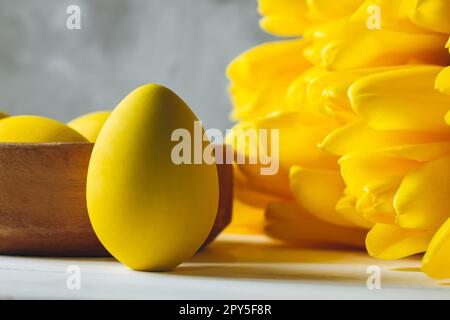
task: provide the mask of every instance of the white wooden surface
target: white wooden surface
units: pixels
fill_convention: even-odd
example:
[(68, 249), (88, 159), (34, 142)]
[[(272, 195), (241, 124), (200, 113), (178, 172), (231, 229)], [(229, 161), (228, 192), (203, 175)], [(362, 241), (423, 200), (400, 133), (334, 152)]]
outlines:
[[(173, 271), (166, 273), (156, 273), (136, 272), (131, 270), (112, 259), (82, 259), (22, 257), (0, 256), (0, 299), (7, 299), (170, 299), (368, 299), (450, 299), (450, 281), (433, 281), (417, 270), (420, 265), (420, 259), (411, 259), (389, 262), (372, 259), (362, 252), (322, 251), (290, 248), (284, 245), (274, 243), (263, 237), (224, 235), (207, 249)], [(366, 283), (368, 275), (366, 272), (369, 265), (378, 265), (381, 269), (381, 290), (368, 290)], [(69, 266), (78, 266), (81, 275), (79, 291), (68, 289), (67, 282), (69, 275), (67, 271)]]

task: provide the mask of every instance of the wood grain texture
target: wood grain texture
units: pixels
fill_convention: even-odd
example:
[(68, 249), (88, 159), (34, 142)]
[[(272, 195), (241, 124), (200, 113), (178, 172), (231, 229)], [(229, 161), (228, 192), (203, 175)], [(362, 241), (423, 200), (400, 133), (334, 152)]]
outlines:
[(0, 252), (10, 254), (69, 256), (77, 256), (81, 255), (92, 256), (107, 254), (95, 235), (89, 221), (86, 206), (85, 193), (87, 169), (93, 144), (85, 143), (6, 144), (2, 143), (0, 147)]
[(213, 241), (225, 228), (231, 221), (232, 216), (233, 194), (233, 166), (229, 164), (217, 164), (217, 168), (219, 180), (219, 199), (218, 210), (212, 231), (210, 233), (202, 248), (206, 247), (209, 243)]
[[(91, 226), (87, 212), (85, 191), (87, 171), (93, 144), (89, 143), (58, 143), (26, 144), (0, 143), (0, 253), (16, 255), (59, 256), (105, 256), (109, 255), (97, 238)], [(221, 187), (220, 206), (214, 227), (207, 242), (211, 241), (229, 222), (231, 218), (232, 174), (231, 166), (223, 165), (218, 165), (219, 176), (221, 177)]]

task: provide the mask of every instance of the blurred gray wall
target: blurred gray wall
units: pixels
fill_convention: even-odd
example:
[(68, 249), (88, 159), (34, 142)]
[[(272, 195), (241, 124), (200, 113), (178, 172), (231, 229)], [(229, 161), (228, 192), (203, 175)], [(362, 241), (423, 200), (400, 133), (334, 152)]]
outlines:
[[(269, 39), (258, 28), (257, 0), (74, 0), (0, 0), (0, 109), (12, 114), (33, 114), (51, 117), (61, 121), (67, 121), (86, 112), (112, 108), (133, 89), (145, 83), (154, 82), (169, 86), (187, 102), (204, 122), (204, 126), (223, 129), (231, 126), (228, 117), (231, 108), (226, 89), (227, 82), (224, 73), (228, 62), (243, 50)], [(70, 30), (66, 29), (67, 7), (73, 4), (81, 7), (81, 30)]]

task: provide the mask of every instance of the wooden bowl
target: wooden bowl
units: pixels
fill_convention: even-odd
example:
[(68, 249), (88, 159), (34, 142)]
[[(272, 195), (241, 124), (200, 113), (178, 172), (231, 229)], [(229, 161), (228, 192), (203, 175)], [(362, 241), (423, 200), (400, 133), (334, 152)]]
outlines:
[[(97, 238), (91, 226), (87, 211), (85, 194), (87, 170), (94, 143), (48, 143), (30, 144), (0, 143), (0, 254), (51, 256), (108, 256), (108, 253)], [(232, 169), (230, 165), (217, 165), (220, 179), (220, 200), (218, 214), (213, 228), (205, 245), (214, 239), (231, 220), (232, 178)]]

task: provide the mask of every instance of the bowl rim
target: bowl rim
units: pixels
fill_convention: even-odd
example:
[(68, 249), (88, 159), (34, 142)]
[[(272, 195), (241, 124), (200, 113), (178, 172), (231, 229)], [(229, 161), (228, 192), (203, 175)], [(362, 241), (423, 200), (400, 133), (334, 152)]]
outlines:
[(92, 146), (95, 144), (91, 142), (47, 142), (43, 143), (15, 142), (0, 142), (0, 149), (22, 148), (32, 149), (35, 148), (49, 147), (60, 148), (68, 146)]

